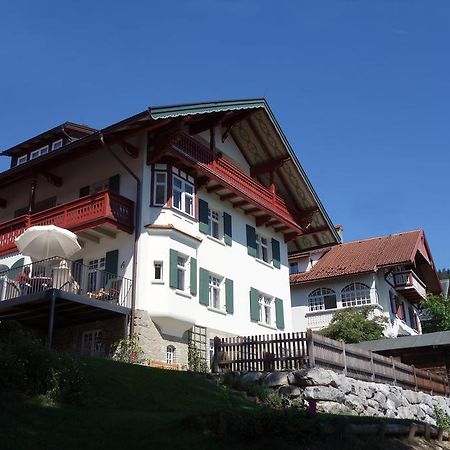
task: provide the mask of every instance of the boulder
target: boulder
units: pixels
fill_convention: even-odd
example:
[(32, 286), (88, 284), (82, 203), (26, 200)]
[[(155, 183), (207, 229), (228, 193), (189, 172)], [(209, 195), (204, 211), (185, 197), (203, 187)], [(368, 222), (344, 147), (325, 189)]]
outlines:
[(295, 398), (300, 396), (302, 392), (300, 388), (298, 386), (288, 385), (284, 385), (286, 386), (282, 386), (278, 389), (279, 394), (286, 396), (290, 398)]
[(350, 382), (355, 380), (351, 380), (343, 375), (337, 374), (336, 374), (330, 385), (340, 390), (345, 394), (352, 392), (353, 388), (352, 382)]
[(359, 396), (357, 396), (353, 394), (347, 394), (345, 397), (344, 404), (350, 408), (352, 410), (359, 414), (363, 413), (367, 405), (365, 398), (364, 399)]
[(414, 414), (413, 410), (410, 409), (412, 408), (405, 406), (399, 406), (397, 410), (397, 414), (398, 418), (403, 419), (414, 419)]
[(380, 408), (384, 410), (385, 408), (386, 410), (386, 403), (387, 397), (381, 392), (376, 392), (373, 397), (372, 400), (378, 403), (379, 407)]
[(340, 390), (330, 386), (309, 386), (304, 389), (303, 395), (306, 400), (313, 399), (319, 401), (344, 402), (345, 396)]
[(288, 373), (290, 372), (271, 372), (266, 376), (262, 379), (262, 380), (265, 385), (269, 387), (273, 387), (287, 385), (289, 384), (288, 377)]
[(372, 407), (369, 406), (364, 410), (363, 415), (366, 416), (377, 416), (379, 414), (378, 410)]
[(334, 381), (335, 377), (334, 373), (328, 370), (320, 368), (309, 368), (307, 369), (302, 369), (294, 373), (295, 378), (297, 386), (328, 386)]
[(410, 390), (404, 390), (403, 393), (403, 395), (407, 400), (410, 404), (418, 404), (419, 402), (419, 396), (417, 392)]
[(247, 383), (253, 383), (257, 382), (262, 378), (263, 374), (262, 372), (248, 372), (242, 376), (242, 381)]
[(354, 415), (354, 412), (344, 404), (331, 401), (323, 401), (318, 403), (317, 408), (319, 412), (321, 412), (331, 414), (345, 414)]

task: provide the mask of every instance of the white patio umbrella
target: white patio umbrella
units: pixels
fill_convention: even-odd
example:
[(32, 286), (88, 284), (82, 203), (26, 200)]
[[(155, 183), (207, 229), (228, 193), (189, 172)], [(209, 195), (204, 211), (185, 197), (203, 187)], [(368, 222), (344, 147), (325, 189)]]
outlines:
[(21, 254), (36, 259), (45, 259), (50, 257), (57, 256), (64, 258), (68, 258), (81, 249), (76, 235), (68, 230), (52, 225), (45, 226), (35, 226), (28, 228), (25, 232), (14, 240)]

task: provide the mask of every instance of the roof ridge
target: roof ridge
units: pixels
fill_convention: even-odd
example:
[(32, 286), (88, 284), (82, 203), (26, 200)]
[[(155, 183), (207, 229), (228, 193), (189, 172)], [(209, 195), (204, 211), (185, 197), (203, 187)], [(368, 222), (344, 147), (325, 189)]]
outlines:
[(419, 232), (419, 233), (424, 231), (423, 229), (420, 228), (416, 229), (402, 232), (387, 234), (389, 235), (371, 237), (363, 239), (358, 239), (341, 243), (334, 246), (331, 248), (334, 248), (347, 245), (348, 244), (370, 241), (370, 240), (383, 239), (391, 237), (404, 235)]

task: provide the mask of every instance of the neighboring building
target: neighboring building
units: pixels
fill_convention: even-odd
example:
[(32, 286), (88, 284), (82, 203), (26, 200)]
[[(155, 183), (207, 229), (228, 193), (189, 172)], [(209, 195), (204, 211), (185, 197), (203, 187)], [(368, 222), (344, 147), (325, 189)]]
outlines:
[(375, 307), (374, 313), (383, 315), (389, 319), (390, 325), (386, 330), (386, 336), (409, 335), (421, 334), (421, 328), (418, 312), (420, 301), (426, 297), (427, 293), (441, 293), (441, 288), (430, 251), (423, 231), (419, 230), (381, 237), (345, 243), (323, 250), (293, 253), (289, 255), (292, 309), (294, 330), (302, 331), (308, 328), (319, 330), (329, 325), (334, 313), (348, 307), (371, 305)]
[[(115, 341), (130, 332), (138, 334), (147, 358), (172, 364), (187, 364), (187, 346), (190, 341), (206, 354), (213, 336), (263, 334), (292, 329), (290, 303), (288, 252), (304, 252), (337, 244), (339, 237), (265, 100), (248, 100), (152, 108), (101, 130), (66, 123), (4, 151), (3, 155), (11, 157), (11, 168), (0, 175), (0, 263), (15, 268), (4, 274), (0, 319), (15, 319), (49, 334), (55, 346), (89, 354), (106, 354)], [(32, 266), (32, 295), (23, 295), (14, 277), (27, 260), (18, 255), (14, 241), (28, 226), (54, 224), (75, 231), (83, 248), (71, 264), (72, 284), (56, 283), (55, 266), (45, 272), (45, 263), (34, 262)]]
[(407, 336), (394, 339), (386, 339), (363, 342), (354, 345), (367, 350), (387, 356), (391, 356), (395, 359), (409, 365), (413, 365), (417, 368), (425, 369), (437, 374), (447, 377), (449, 380), (450, 368), (450, 331), (429, 333), (418, 336)]

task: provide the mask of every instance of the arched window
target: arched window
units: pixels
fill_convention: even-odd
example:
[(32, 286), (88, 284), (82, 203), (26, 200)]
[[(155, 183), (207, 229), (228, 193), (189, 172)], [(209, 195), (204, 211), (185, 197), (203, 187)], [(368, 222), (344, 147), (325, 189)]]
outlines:
[(342, 289), (341, 294), (342, 306), (346, 307), (358, 306), (372, 303), (371, 302), (370, 293), (370, 288), (366, 285), (362, 283), (351, 283)]
[(168, 345), (166, 349), (166, 363), (169, 364), (174, 364), (175, 360), (175, 347), (171, 345)]
[(309, 311), (315, 311), (327, 309), (332, 309), (337, 307), (336, 302), (336, 295), (334, 291), (330, 289), (326, 288), (318, 288), (313, 291), (309, 294), (308, 299)]

